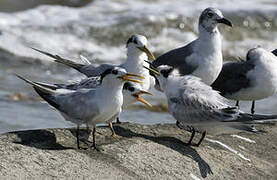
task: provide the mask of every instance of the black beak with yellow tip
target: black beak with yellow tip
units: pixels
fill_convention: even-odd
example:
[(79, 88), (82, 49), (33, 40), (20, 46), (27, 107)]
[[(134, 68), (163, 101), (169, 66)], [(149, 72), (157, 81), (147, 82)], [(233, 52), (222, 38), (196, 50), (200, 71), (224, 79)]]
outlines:
[(139, 47), (137, 48), (144, 52), (148, 55), (154, 60), (155, 60), (155, 57), (151, 51), (145, 46), (141, 47)]

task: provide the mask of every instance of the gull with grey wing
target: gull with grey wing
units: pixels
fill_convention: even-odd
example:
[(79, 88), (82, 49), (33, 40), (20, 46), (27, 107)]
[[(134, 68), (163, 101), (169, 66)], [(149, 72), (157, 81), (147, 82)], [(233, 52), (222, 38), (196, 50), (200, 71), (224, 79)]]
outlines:
[[(170, 51), (158, 57), (153, 63), (154, 66), (157, 67), (161, 65), (168, 65), (174, 68), (178, 69), (181, 75), (186, 75), (190, 74), (195, 76), (201, 78), (204, 83), (211, 85), (215, 80), (219, 74), (221, 70), (223, 62), (222, 57), (222, 51), (221, 36), (219, 31), (217, 27), (220, 22), (228, 26), (232, 27), (232, 23), (224, 17), (221, 11), (215, 8), (206, 8), (200, 16), (198, 28), (199, 30), (199, 37), (187, 45)], [(159, 85), (157, 81), (155, 87), (159, 90)]]
[(218, 91), (225, 97), (237, 101), (237, 107), (240, 100), (252, 101), (251, 112), (253, 115), (255, 106), (255, 100), (263, 99), (273, 95), (277, 92), (277, 57), (273, 53), (266, 50), (260, 47), (249, 50), (246, 56), (246, 61), (236, 62), (226, 62), (223, 66), (222, 70), (216, 81), (211, 85), (213, 89)]

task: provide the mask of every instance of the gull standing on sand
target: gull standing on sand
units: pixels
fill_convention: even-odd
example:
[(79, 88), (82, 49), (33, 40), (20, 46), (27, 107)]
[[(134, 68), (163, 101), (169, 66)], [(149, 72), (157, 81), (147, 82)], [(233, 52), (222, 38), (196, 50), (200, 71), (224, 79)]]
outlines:
[(213, 89), (218, 91), (225, 97), (237, 101), (237, 107), (239, 104), (239, 100), (252, 101), (251, 113), (254, 114), (255, 100), (263, 99), (273, 95), (277, 92), (277, 57), (273, 53), (266, 50), (260, 47), (249, 50), (246, 57), (246, 61), (238, 62), (226, 62), (223, 66), (222, 70), (216, 81), (211, 85)]
[[(123, 98), (122, 91), (124, 82), (129, 81), (138, 83), (142, 83), (142, 82), (128, 77), (141, 77), (141, 76), (134, 74), (127, 73), (125, 69), (117, 67), (115, 67), (106, 70), (101, 76), (101, 85), (94, 89), (88, 89), (68, 90), (62, 89), (54, 90), (42, 86), (24, 78), (18, 75), (19, 78), (32, 85), (36, 92), (46, 101), (52, 106), (57, 109), (60, 113), (66, 120), (77, 124), (77, 145), (78, 149), (80, 148), (79, 143), (79, 126), (82, 124), (86, 124), (93, 129), (92, 133), (93, 137), (93, 142), (92, 147), (96, 148), (95, 139), (96, 124), (103, 123), (109, 123), (113, 121), (118, 115), (121, 111), (121, 107), (123, 103)], [(112, 136), (116, 135), (113, 130)], [(114, 129), (110, 127), (112, 130)]]
[[(154, 66), (157, 67), (161, 65), (168, 65), (178, 69), (181, 75), (185, 75), (190, 74), (195, 76), (201, 78), (204, 83), (211, 85), (215, 80), (219, 74), (222, 68), (223, 61), (222, 56), (222, 51), (221, 36), (217, 26), (219, 22), (232, 27), (232, 24), (229, 20), (225, 19), (221, 11), (215, 8), (206, 8), (200, 16), (198, 30), (199, 28), (199, 37), (195, 40), (185, 46), (180, 48), (174, 49), (158, 57), (153, 63)], [(155, 87), (160, 90), (157, 81)]]
[[(148, 55), (154, 60), (155, 58), (151, 51), (147, 47), (147, 38), (144, 36), (135, 34), (131, 36), (128, 40), (126, 44), (127, 50), (127, 60), (123, 63), (119, 65), (109, 64), (90, 64), (89, 61), (82, 61), (85, 63), (80, 64), (70, 60), (61, 57), (57, 55), (50, 54), (50, 53), (33, 48), (33, 49), (50, 57), (55, 59), (55, 62), (61, 63), (71, 67), (86, 75), (88, 77), (92, 77), (99, 76), (108, 68), (117, 66), (125, 68), (129, 72), (137, 74), (144, 77), (142, 80), (143, 83), (139, 85), (141, 87), (137, 87), (141, 90), (146, 91), (150, 90), (151, 82), (155, 82), (150, 75), (148, 70), (144, 69), (143, 66), (148, 66), (150, 65), (143, 60), (148, 60)], [(131, 104), (137, 101), (133, 98), (124, 94), (125, 101)], [(129, 106), (125, 102), (125, 107)], [(119, 122), (119, 118), (117, 118), (117, 122)]]
[(161, 88), (167, 97), (169, 110), (173, 117), (177, 120), (176, 125), (180, 128), (191, 132), (192, 134), (188, 143), (190, 146), (196, 132), (202, 133), (202, 136), (196, 146), (200, 145), (205, 136), (207, 131), (214, 134), (230, 132), (234, 131), (235, 129), (240, 130), (255, 131), (256, 130), (244, 124), (245, 123), (250, 123), (255, 120), (264, 120), (277, 118), (277, 116), (255, 115), (245, 113), (239, 110), (238, 107), (230, 107), (229, 100), (220, 95), (218, 91), (213, 90), (210, 86), (204, 83), (200, 78), (190, 75), (181, 76), (178, 71), (178, 70), (166, 65), (161, 65), (155, 70), (151, 70), (155, 75), (160, 84)]

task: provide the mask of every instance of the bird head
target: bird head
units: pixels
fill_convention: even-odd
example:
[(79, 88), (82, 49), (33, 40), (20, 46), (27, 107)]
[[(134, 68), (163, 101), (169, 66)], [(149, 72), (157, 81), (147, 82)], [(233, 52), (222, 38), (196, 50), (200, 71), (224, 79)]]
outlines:
[(154, 95), (149, 92), (143, 90), (138, 86), (136, 86), (136, 84), (128, 82), (126, 82), (123, 87), (123, 90), (129, 94), (132, 98), (136, 98), (134, 99), (143, 103), (148, 107), (151, 108), (152, 106), (151, 104), (141, 97), (140, 96), (144, 94), (150, 95)]
[(128, 40), (126, 46), (129, 49), (138, 49), (140, 51), (145, 53), (149, 56), (154, 60), (155, 60), (155, 56), (153, 54), (147, 47), (147, 41), (146, 37), (141, 35), (135, 34), (136, 35), (132, 35)]
[(150, 64), (150, 68), (149, 68), (145, 66), (143, 67), (145, 68), (152, 72), (152, 74), (153, 74), (155, 78), (162, 87), (160, 88), (164, 89), (164, 86), (167, 80), (170, 75), (177, 76), (179, 76), (179, 71), (175, 69), (171, 66), (166, 65), (162, 65), (157, 67), (154, 67), (153, 64), (147, 61), (145, 62), (148, 62)]
[(217, 25), (217, 24), (221, 23), (226, 25), (232, 27), (232, 22), (225, 18), (224, 17), (221, 11), (215, 8), (208, 7), (210, 8), (206, 8), (201, 14), (199, 20), (199, 26), (201, 26), (208, 31), (212, 31)]
[[(143, 82), (135, 79), (129, 78), (132, 77), (144, 79), (145, 78), (141, 76), (136, 74), (128, 73), (124, 68), (118, 67), (113, 67), (115, 68), (110, 68), (105, 71), (101, 74), (101, 84), (102, 82), (102, 81), (107, 79), (107, 81), (116, 79), (121, 81), (119, 82), (124, 82), (128, 81), (137, 83), (141, 83)], [(113, 81), (111, 82), (115, 82), (117, 81)]]

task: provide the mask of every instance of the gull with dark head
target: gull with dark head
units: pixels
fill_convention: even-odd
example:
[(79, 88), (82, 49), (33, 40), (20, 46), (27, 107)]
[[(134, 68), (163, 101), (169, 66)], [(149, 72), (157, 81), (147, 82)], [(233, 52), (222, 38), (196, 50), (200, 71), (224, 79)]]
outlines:
[[(74, 90), (62, 89), (58, 89), (54, 90), (50, 88), (45, 87), (32, 81), (26, 79), (18, 75), (19, 78), (32, 85), (35, 90), (43, 99), (60, 112), (60, 113), (64, 118), (66, 120), (77, 124), (77, 133), (80, 125), (85, 124), (93, 129), (92, 133), (93, 135), (93, 142), (92, 146), (96, 149), (95, 140), (95, 132), (96, 124), (103, 123), (107, 123), (110, 125), (113, 120), (117, 117), (121, 111), (121, 107), (123, 103), (123, 99), (122, 90), (125, 82), (129, 81), (137, 83), (143, 83), (135, 79), (131, 79), (130, 77), (141, 77), (141, 76), (134, 74), (127, 73), (125, 69), (119, 67), (115, 67), (105, 70), (101, 75), (101, 79), (102, 83), (94, 89), (80, 89)], [(80, 148), (79, 143), (79, 135), (77, 134), (77, 147)], [(113, 132), (113, 136), (116, 134), (110, 126)]]
[[(221, 70), (223, 62), (222, 55), (222, 49), (221, 36), (219, 31), (217, 27), (219, 23), (220, 24), (224, 24), (232, 27), (232, 23), (224, 17), (220, 10), (213, 8), (206, 8), (200, 16), (198, 28), (199, 30), (199, 37), (195, 40), (185, 46), (180, 48), (174, 49), (158, 57), (153, 63), (154, 66), (157, 67), (161, 65), (168, 65), (174, 68), (178, 69), (181, 75), (186, 75), (190, 74), (195, 76), (201, 78), (204, 83), (211, 85), (215, 80), (219, 74)], [(159, 89), (156, 81), (156, 88)]]
[(198, 77), (190, 75), (181, 76), (178, 71), (172, 67), (163, 64), (155, 69), (149, 69), (154, 73), (156, 78), (159, 82), (161, 88), (167, 97), (169, 110), (171, 114), (177, 121), (176, 123), (178, 127), (191, 132), (192, 134), (188, 144), (191, 144), (196, 131), (203, 134), (196, 146), (199, 146), (204, 138), (207, 132), (214, 134), (230, 132), (237, 130), (243, 130), (254, 131), (254, 129), (244, 123), (251, 123), (255, 120), (264, 120), (277, 118), (277, 116), (257, 115), (248, 114), (241, 111), (236, 107), (231, 107), (229, 100), (220, 95), (218, 91), (213, 90), (210, 86), (206, 84)]
[(251, 113), (254, 113), (255, 104), (255, 100), (263, 99), (273, 95), (277, 92), (277, 57), (273, 54), (274, 52), (270, 52), (260, 47), (249, 50), (246, 56), (246, 61), (236, 62), (226, 62), (223, 66), (222, 70), (216, 81), (211, 85), (213, 89), (218, 91), (225, 97), (229, 99), (236, 100), (238, 106), (240, 100), (248, 101), (252, 101)]

